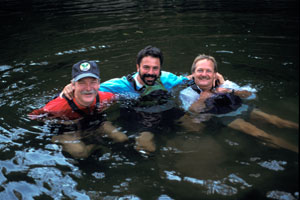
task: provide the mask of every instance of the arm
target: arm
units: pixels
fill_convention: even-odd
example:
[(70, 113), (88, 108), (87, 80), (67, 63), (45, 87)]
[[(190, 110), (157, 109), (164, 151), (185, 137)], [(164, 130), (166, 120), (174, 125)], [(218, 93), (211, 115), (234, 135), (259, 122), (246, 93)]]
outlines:
[[(119, 85), (123, 85), (121, 83), (125, 84), (122, 81), (122, 79), (116, 78), (104, 82), (100, 84), (100, 86), (99, 90), (101, 91), (115, 93), (122, 93), (123, 91), (125, 92), (126, 87), (122, 87)], [(63, 96), (64, 95), (69, 99), (71, 100), (74, 96), (73, 88), (71, 83), (67, 85), (66, 85), (63, 90), (60, 94), (61, 99)]]
[(241, 98), (247, 98), (252, 95), (252, 92), (245, 90), (239, 90), (237, 91), (233, 91), (235, 92), (233, 93)]
[(247, 98), (252, 95), (252, 92), (245, 90), (237, 90), (225, 88), (216, 88), (216, 92), (221, 93), (233, 93), (235, 95), (240, 97), (241, 98)]
[(199, 113), (203, 111), (206, 107), (205, 102), (205, 100), (211, 96), (211, 93), (206, 92), (202, 92), (199, 99), (192, 104), (189, 108), (189, 112), (190, 111), (194, 113)]
[(60, 94), (59, 96), (62, 98), (64, 94), (68, 99), (72, 100), (70, 99), (73, 99), (74, 95), (72, 84), (71, 83), (67, 85), (66, 85), (63, 90)]

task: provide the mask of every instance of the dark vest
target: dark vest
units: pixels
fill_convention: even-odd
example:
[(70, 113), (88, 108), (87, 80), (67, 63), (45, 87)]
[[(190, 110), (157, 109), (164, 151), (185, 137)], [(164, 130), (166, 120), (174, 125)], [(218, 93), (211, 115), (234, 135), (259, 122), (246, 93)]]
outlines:
[(102, 122), (106, 120), (104, 114), (99, 112), (100, 104), (100, 99), (99, 94), (97, 94), (96, 99), (96, 104), (94, 109), (89, 113), (87, 113), (82, 110), (80, 110), (73, 100), (70, 100), (64, 96), (63, 96), (67, 101), (72, 110), (77, 113), (83, 118), (81, 119), (80, 119), (78, 123), (70, 125), (58, 124), (51, 124), (51, 132), (57, 133), (60, 134), (64, 132), (75, 131), (79, 131), (77, 130), (84, 131), (89, 131), (97, 129), (102, 123)]

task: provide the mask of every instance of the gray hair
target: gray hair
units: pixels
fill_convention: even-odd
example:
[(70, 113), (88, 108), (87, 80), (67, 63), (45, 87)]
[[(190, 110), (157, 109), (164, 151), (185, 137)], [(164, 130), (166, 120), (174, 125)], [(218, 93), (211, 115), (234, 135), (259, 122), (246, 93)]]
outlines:
[(217, 73), (217, 63), (214, 57), (208, 55), (202, 54), (198, 55), (194, 60), (191, 68), (191, 73), (194, 73), (196, 69), (196, 63), (201, 60), (206, 60), (204, 59), (212, 61), (214, 65), (214, 72)]

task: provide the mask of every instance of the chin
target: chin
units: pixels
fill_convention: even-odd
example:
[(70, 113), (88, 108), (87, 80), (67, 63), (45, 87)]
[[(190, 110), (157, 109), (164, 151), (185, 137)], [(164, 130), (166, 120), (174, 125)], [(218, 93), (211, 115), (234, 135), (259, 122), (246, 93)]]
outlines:
[(92, 102), (93, 104), (93, 102), (95, 98), (96, 97), (93, 97), (89, 98), (84, 98), (83, 100), (86, 105), (90, 105)]
[(149, 86), (153, 86), (155, 82), (150, 82), (152, 83), (145, 83)]

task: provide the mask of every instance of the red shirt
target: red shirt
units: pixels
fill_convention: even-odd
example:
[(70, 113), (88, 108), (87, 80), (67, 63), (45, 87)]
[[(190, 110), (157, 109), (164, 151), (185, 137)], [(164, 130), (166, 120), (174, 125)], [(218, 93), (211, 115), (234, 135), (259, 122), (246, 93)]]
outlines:
[[(43, 107), (39, 109), (35, 110), (28, 115), (32, 119), (36, 119), (44, 117), (61, 119), (70, 120), (81, 118), (82, 116), (76, 112), (73, 111), (68, 102), (65, 98), (57, 97), (49, 102)], [(100, 109), (97, 111), (101, 112), (107, 108), (113, 103), (115, 99), (115, 95), (112, 93), (108, 92), (104, 92), (98, 91), (99, 96), (100, 100)], [(79, 109), (83, 111), (87, 114), (90, 114), (93, 110), (94, 112), (96, 102), (96, 98), (95, 98), (93, 103), (88, 107), (86, 107), (82, 106), (77, 103), (75, 97), (73, 100)]]

